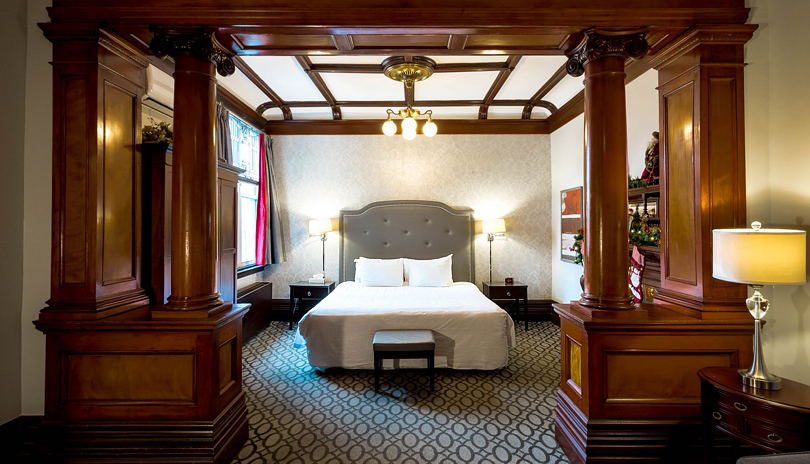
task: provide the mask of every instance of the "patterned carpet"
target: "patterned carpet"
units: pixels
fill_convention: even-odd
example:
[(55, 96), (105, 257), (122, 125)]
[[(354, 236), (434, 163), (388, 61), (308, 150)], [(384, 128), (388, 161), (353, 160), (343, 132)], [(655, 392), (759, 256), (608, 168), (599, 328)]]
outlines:
[(456, 371), (441, 369), (436, 371), (436, 392), (427, 391), (428, 376), (420, 370), (385, 371), (379, 395), (374, 392), (373, 371), (317, 370), (308, 365), (305, 350), (293, 349), (293, 333), (284, 322), (272, 322), (270, 326), (247, 344), (244, 350), (244, 374), (250, 430), (249, 440), (233, 463), (294, 463), (568, 463), (553, 437), (555, 392), (559, 382), (559, 329), (550, 322), (531, 322), (527, 333), (521, 326), (516, 328), (517, 347), (510, 352), (510, 366), (499, 371)]

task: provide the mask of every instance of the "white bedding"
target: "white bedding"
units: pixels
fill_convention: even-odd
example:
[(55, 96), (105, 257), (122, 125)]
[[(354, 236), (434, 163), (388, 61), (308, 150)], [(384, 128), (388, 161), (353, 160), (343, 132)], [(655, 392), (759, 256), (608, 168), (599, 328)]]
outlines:
[[(296, 346), (307, 346), (310, 365), (320, 368), (339, 367), (354, 369), (373, 369), (372, 339), (377, 330), (412, 329), (431, 329), (436, 340), (435, 367), (490, 370), (505, 367), (508, 362), (508, 351), (514, 344), (514, 327), (511, 316), (483, 295), (474, 284), (462, 281), (446, 287), (364, 287), (354, 282), (344, 282), (306, 314), (299, 324)], [(425, 367), (425, 360), (398, 360), (397, 367)]]

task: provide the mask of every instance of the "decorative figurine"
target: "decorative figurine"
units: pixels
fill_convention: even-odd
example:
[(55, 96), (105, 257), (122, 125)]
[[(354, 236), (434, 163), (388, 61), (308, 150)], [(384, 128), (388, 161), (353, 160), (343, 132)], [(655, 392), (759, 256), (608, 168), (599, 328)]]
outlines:
[(653, 138), (649, 143), (645, 155), (645, 168), (640, 179), (646, 182), (647, 185), (652, 185), (656, 180), (659, 175), (659, 151), (658, 147), (659, 143), (659, 132), (655, 130), (652, 134)]

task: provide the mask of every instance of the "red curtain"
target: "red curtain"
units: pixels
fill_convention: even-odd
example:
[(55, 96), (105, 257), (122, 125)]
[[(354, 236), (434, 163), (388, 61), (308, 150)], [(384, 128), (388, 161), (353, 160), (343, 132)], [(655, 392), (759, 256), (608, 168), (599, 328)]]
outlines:
[(259, 133), (260, 162), (259, 173), (259, 189), (257, 209), (255, 260), (255, 265), (266, 265), (266, 240), (267, 196), (267, 183), (266, 166), (265, 137), (265, 133)]

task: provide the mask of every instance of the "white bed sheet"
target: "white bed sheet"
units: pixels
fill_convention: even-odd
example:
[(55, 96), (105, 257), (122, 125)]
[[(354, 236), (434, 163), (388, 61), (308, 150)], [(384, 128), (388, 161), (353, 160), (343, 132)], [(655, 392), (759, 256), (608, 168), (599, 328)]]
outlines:
[[(310, 364), (319, 368), (339, 367), (351, 369), (373, 369), (372, 339), (377, 330), (418, 329), (431, 329), (436, 340), (435, 367), (490, 370), (505, 367), (508, 362), (508, 352), (514, 343), (514, 324), (508, 313), (484, 296), (473, 283), (459, 282), (447, 287), (364, 287), (354, 282), (344, 282), (306, 314), (300, 322), (296, 339), (296, 347), (306, 345)], [(426, 367), (426, 361), (417, 359), (396, 361), (395, 367)], [(393, 361), (387, 361), (386, 365), (391, 366)]]

